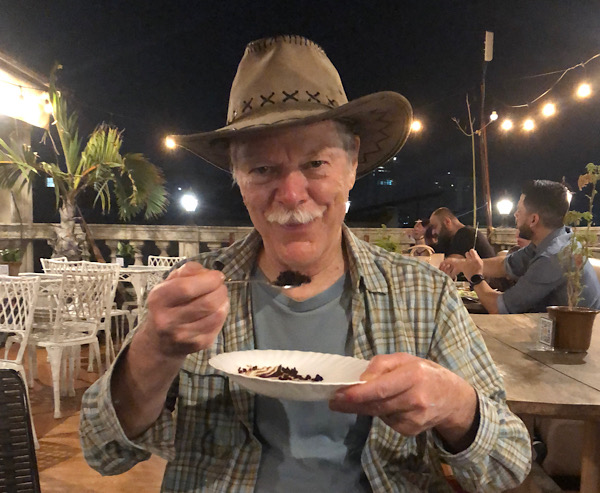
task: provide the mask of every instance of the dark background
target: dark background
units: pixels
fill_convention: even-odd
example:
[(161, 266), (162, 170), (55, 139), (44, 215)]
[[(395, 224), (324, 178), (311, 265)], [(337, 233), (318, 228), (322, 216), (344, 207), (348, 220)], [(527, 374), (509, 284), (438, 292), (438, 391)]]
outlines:
[[(485, 30), (494, 31), (494, 58), (487, 68), (486, 115), (494, 110), (518, 123), (531, 114), (537, 119), (538, 129), (529, 135), (518, 129), (503, 134), (498, 123), (488, 126), (490, 177), (493, 204), (505, 194), (517, 201), (523, 180), (539, 178), (561, 181), (563, 175), (572, 189), (588, 161), (600, 164), (600, 97), (597, 93), (582, 103), (572, 97), (577, 83), (585, 77), (600, 94), (600, 57), (568, 73), (546, 97), (528, 107), (511, 108), (532, 101), (552, 85), (563, 71), (600, 53), (600, 1), (430, 1), (176, 1), (128, 2), (106, 1), (0, 1), (0, 49), (45, 76), (56, 60), (63, 65), (58, 86), (69, 93), (70, 107), (78, 111), (84, 135), (104, 120), (125, 130), (123, 152), (142, 152), (163, 169), (172, 200), (167, 214), (154, 223), (249, 224), (242, 202), (228, 175), (185, 151), (169, 152), (163, 146), (164, 135), (211, 130), (224, 125), (230, 85), (247, 41), (278, 34), (301, 34), (320, 44), (339, 71), (349, 99), (380, 90), (395, 90), (406, 96), (426, 128), (419, 134), (413, 134), (393, 163), (359, 180), (351, 194), (350, 225), (406, 226), (443, 204), (450, 207), (469, 224), (472, 216), (471, 140), (459, 131), (452, 117), (468, 125), (465, 97), (468, 93), (478, 129)], [(53, 192), (36, 183), (35, 221), (56, 221)], [(195, 190), (201, 205), (194, 217), (185, 217), (177, 202), (185, 190)], [(83, 201), (84, 214), (90, 222), (118, 222), (114, 212), (104, 216), (92, 208), (92, 195)], [(549, 121), (537, 117), (542, 104), (551, 98), (559, 105), (558, 114)], [(478, 217), (484, 218), (478, 166)], [(582, 193), (573, 204), (583, 204)]]

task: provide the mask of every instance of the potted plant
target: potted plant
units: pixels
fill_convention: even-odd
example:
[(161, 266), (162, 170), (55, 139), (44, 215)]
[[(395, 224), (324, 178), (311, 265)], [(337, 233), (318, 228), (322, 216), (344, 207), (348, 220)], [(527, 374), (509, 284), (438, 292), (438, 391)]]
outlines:
[(129, 265), (133, 264), (135, 260), (135, 252), (136, 252), (135, 248), (132, 244), (124, 242), (119, 241), (117, 245), (116, 257), (123, 257), (123, 267), (127, 267)]
[(22, 254), (20, 248), (7, 248), (0, 250), (0, 263), (8, 265), (9, 273), (10, 276), (17, 276), (21, 265)]
[[(599, 310), (578, 306), (583, 288), (582, 280), (584, 267), (591, 256), (591, 248), (596, 244), (597, 238), (595, 233), (590, 230), (593, 220), (593, 203), (597, 193), (596, 186), (600, 176), (600, 165), (589, 163), (586, 167), (586, 173), (579, 176), (578, 183), (579, 191), (589, 186), (590, 190), (588, 197), (588, 210), (584, 212), (569, 210), (565, 216), (565, 224), (571, 227), (572, 234), (569, 242), (560, 253), (559, 257), (564, 266), (567, 285), (568, 306), (547, 306), (548, 315), (554, 321), (555, 329), (554, 348), (563, 350), (584, 352), (589, 348), (594, 320)], [(585, 221), (585, 227), (581, 226)]]

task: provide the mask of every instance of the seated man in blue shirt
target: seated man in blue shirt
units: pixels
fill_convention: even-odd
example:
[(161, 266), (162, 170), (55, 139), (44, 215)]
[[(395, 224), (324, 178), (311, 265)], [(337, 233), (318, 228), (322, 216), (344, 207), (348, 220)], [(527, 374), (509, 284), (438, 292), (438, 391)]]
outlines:
[[(561, 183), (545, 180), (535, 180), (525, 185), (514, 215), (520, 236), (531, 241), (528, 246), (506, 256), (483, 259), (473, 250), (467, 252), (465, 260), (448, 259), (439, 267), (451, 276), (461, 272), (469, 279), (480, 301), (489, 313), (505, 313), (545, 312), (548, 305), (567, 305), (567, 289), (563, 266), (558, 254), (569, 242), (571, 234), (562, 222), (569, 207), (566, 188)], [(583, 270), (581, 301), (580, 306), (600, 309), (600, 283), (591, 265), (588, 261)], [(517, 280), (516, 284), (503, 293), (493, 290), (484, 279), (488, 277), (506, 277)]]

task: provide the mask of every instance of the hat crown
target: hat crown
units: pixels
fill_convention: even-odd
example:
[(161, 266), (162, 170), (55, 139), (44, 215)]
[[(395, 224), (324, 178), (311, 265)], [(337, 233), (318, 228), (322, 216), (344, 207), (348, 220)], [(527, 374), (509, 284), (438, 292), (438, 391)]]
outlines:
[(227, 120), (228, 124), (271, 113), (282, 113), (298, 110), (317, 113), (324, 112), (348, 102), (339, 74), (321, 47), (312, 41), (301, 36), (288, 35), (261, 39), (248, 44), (239, 66), (231, 88)]

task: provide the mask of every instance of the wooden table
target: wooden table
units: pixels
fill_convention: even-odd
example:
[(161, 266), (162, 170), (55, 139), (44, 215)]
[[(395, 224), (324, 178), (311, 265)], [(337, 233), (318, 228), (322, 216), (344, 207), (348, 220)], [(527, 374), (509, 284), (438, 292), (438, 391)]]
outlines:
[(582, 455), (581, 493), (600, 493), (600, 317), (596, 319), (591, 345), (587, 353), (569, 353), (548, 351), (538, 342), (538, 322), (541, 314), (493, 315), (472, 314), (472, 319), (481, 331), (490, 353), (503, 377), (507, 393), (507, 402), (514, 413), (584, 420), (584, 439)]

